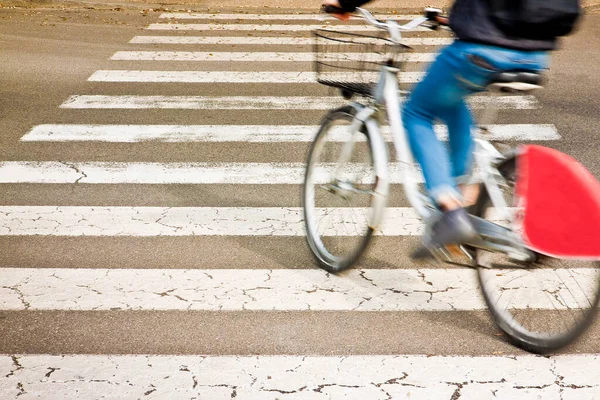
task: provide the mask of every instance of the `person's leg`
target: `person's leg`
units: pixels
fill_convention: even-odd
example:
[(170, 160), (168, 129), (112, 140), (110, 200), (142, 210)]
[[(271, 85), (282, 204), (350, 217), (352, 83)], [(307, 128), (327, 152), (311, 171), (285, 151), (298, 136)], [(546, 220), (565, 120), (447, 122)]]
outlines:
[[(465, 175), (471, 168), (473, 142), (471, 136), (473, 121), (465, 101), (468, 95), (485, 90), (492, 74), (501, 70), (522, 69), (541, 69), (545, 67), (546, 55), (542, 53), (518, 52), (495, 47), (461, 42), (456, 42), (441, 53), (431, 67), (423, 81), (416, 86), (406, 106), (403, 114), (405, 127), (414, 156), (422, 168), (429, 194), (445, 213), (433, 227), (426, 243), (437, 245), (448, 243), (457, 243), (474, 233), (457, 189), (455, 178)], [(449, 129), (451, 156), (449, 156), (433, 132), (433, 124), (436, 118), (444, 119)], [(474, 63), (478, 60), (484, 62)]]
[(460, 196), (457, 190), (455, 182), (452, 178), (452, 168), (446, 148), (437, 138), (433, 128), (435, 117), (431, 115), (421, 114), (413, 108), (409, 108), (409, 111), (404, 113), (404, 118), (405, 128), (408, 133), (409, 143), (415, 159), (421, 167), (424, 176), (426, 188), (431, 198), (439, 205), (449, 209), (457, 208), (460, 204), (459, 200)]
[(423, 80), (415, 87), (404, 107), (403, 114), (403, 121), (413, 156), (421, 167), (425, 180), (426, 188), (431, 198), (441, 207), (447, 209), (454, 209), (460, 207), (460, 197), (454, 180), (452, 176), (452, 165), (445, 146), (438, 140), (434, 131), (434, 122), (442, 114), (450, 113), (456, 102), (453, 95), (454, 87), (452, 83), (454, 50), (455, 43), (442, 51), (430, 68)]
[(470, 110), (464, 99), (454, 107), (448, 108), (440, 117), (448, 128), (450, 157), (452, 176), (458, 187), (461, 197), (462, 205), (466, 207), (474, 204), (479, 194), (479, 185), (465, 185), (466, 181), (472, 170), (474, 143), (471, 133), (474, 127), (474, 121)]
[[(438, 247), (447, 244), (464, 242), (477, 235), (463, 206), (461, 197), (454, 178), (453, 167), (446, 147), (437, 139), (432, 126), (437, 118), (452, 119), (454, 125), (467, 123), (466, 131), (470, 129), (468, 121), (462, 113), (460, 120), (454, 115), (464, 102), (463, 97), (467, 94), (457, 83), (456, 78), (460, 65), (457, 61), (461, 51), (461, 44), (456, 42), (444, 50), (437, 58), (422, 81), (413, 90), (403, 112), (403, 121), (413, 155), (421, 167), (429, 195), (442, 211), (441, 219), (428, 228), (424, 240), (426, 247)], [(462, 144), (461, 153), (466, 153), (471, 150), (469, 144), (465, 147), (464, 143), (468, 143), (469, 135), (466, 140), (455, 140), (455, 145)]]

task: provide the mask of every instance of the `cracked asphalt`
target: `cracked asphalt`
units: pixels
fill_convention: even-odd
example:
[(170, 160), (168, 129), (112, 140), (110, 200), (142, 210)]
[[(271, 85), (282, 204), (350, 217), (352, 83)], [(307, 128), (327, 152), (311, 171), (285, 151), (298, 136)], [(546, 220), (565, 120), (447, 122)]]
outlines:
[[(277, 356), (264, 361), (239, 357), (225, 357), (216, 362), (209, 358), (199, 357), (195, 359), (183, 356), (147, 356), (132, 360), (117, 355), (101, 361), (99, 371), (107, 371), (98, 375), (96, 379), (85, 379), (72, 368), (76, 362), (84, 364), (89, 361), (80, 356), (39, 356), (32, 358), (12, 356), (7, 362), (11, 363), (6, 379), (13, 380), (24, 370), (28, 373), (15, 383), (15, 395), (27, 395), (53, 381), (62, 382), (63, 386), (57, 390), (57, 395), (69, 393), (63, 388), (71, 386), (79, 388), (83, 396), (90, 395), (85, 386), (91, 384), (98, 388), (108, 388), (126, 384), (126, 395), (139, 399), (169, 389), (170, 393), (195, 399), (205, 395), (216, 398), (256, 398), (257, 393), (261, 398), (324, 397), (336, 397), (349, 392), (375, 399), (389, 399), (427, 395), (428, 397), (452, 399), (476, 398), (482, 387), (489, 388), (490, 398), (529, 398), (533, 392), (537, 398), (558, 399), (592, 398), (598, 383), (585, 383), (576, 377), (568, 362), (560, 356), (547, 359), (528, 357), (506, 357), (500, 362), (484, 357), (474, 358), (462, 357), (457, 361), (437, 356), (412, 359), (402, 356), (384, 356), (345, 358), (331, 362), (326, 372), (318, 371), (318, 357), (292, 357), (282, 364)], [(218, 384), (205, 384), (206, 377), (214, 374), (210, 368), (230, 366), (229, 375)], [(125, 369), (142, 368), (147, 372), (144, 376), (125, 380)], [(372, 366), (369, 372), (357, 377), (354, 371), (364, 365)], [(583, 367), (591, 366), (598, 358), (580, 358)], [(445, 371), (449, 367), (455, 368), (455, 372), (444, 378), (438, 371)], [(285, 367), (286, 380), (276, 379), (281, 374), (276, 367)]]
[[(52, 162), (60, 165), (66, 180), (57, 184), (1, 183), (0, 211), (0, 270), (10, 283), (0, 285), (3, 308), (0, 312), (0, 388), (11, 388), (7, 395), (22, 399), (51, 388), (56, 398), (66, 398), (74, 387), (85, 398), (117, 386), (128, 387), (127, 398), (159, 397), (167, 389), (183, 398), (282, 398), (315, 395), (337, 399), (353, 387), (357, 398), (406, 398), (407, 393), (441, 399), (475, 398), (483, 387), (497, 398), (518, 398), (524, 392), (550, 399), (600, 398), (599, 375), (578, 376), (577, 370), (596, 371), (600, 349), (600, 325), (596, 323), (578, 343), (561, 351), (564, 356), (577, 356), (573, 365), (561, 355), (548, 358), (532, 357), (510, 345), (493, 325), (474, 286), (471, 271), (448, 266), (448, 275), (439, 275), (439, 265), (423, 261), (417, 265), (407, 256), (418, 247), (422, 226), (417, 220), (401, 229), (393, 220), (388, 231), (400, 236), (377, 236), (360, 266), (336, 279), (317, 270), (302, 235), (298, 184), (186, 184), (92, 183), (96, 172), (84, 163), (219, 163), (304, 163), (308, 143), (162, 142), (27, 142), (19, 140), (36, 125), (47, 124), (318, 125), (323, 111), (187, 109), (91, 110), (58, 107), (74, 95), (285, 96), (327, 96), (332, 92), (313, 84), (106, 83), (87, 80), (97, 70), (145, 68), (143, 61), (109, 60), (117, 51), (148, 49), (128, 43), (134, 36), (146, 34), (145, 25), (158, 22), (159, 11), (132, 9), (39, 8), (29, 9), (0, 7), (0, 161)], [(562, 140), (541, 142), (577, 157), (596, 177), (600, 177), (599, 103), (600, 16), (590, 15), (579, 33), (566, 39), (553, 58), (547, 89), (538, 95), (542, 108), (515, 113), (502, 109), (499, 119), (513, 123), (555, 124)], [(228, 64), (230, 71), (277, 70), (276, 66), (249, 61)], [(260, 51), (261, 45), (243, 49), (230, 45), (195, 45), (193, 51)], [(108, 372), (91, 378), (78, 375), (90, 356)], [(408, 204), (398, 185), (393, 186), (390, 207), (404, 207)], [(156, 69), (181, 71), (192, 67), (173, 61), (156, 61)], [(284, 217), (269, 214), (236, 212), (243, 208), (280, 208)], [(192, 66), (197, 70), (219, 70), (224, 62), (212, 61)], [(229, 368), (232, 372), (214, 386), (205, 379)], [(329, 370), (319, 367), (317, 357), (333, 356)], [(124, 372), (144, 367), (145, 377), (132, 377)], [(285, 45), (269, 45), (269, 52), (290, 51)], [(34, 216), (22, 211), (20, 206), (40, 207)], [(462, 306), (455, 308), (455, 292), (463, 293)], [(223, 215), (210, 207), (230, 208), (231, 214)], [(149, 50), (169, 50), (168, 46), (153, 44)], [(228, 234), (233, 228), (245, 232), (242, 237)], [(154, 232), (144, 237), (130, 234), (144, 230)], [(61, 284), (63, 279), (73, 284), (66, 291)], [(408, 220), (411, 214), (399, 214), (398, 221)], [(23, 276), (10, 272), (28, 270)], [(418, 71), (422, 63), (408, 67)], [(237, 277), (230, 270), (243, 270)]]

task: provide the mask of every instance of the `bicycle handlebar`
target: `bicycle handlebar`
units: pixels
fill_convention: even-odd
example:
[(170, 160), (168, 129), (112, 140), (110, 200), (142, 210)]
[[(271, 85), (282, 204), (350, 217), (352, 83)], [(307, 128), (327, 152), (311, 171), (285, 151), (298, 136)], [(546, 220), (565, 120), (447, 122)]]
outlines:
[[(376, 19), (369, 11), (363, 8), (357, 7), (355, 10), (359, 15), (363, 19), (373, 26), (377, 28), (389, 31), (393, 39), (398, 36), (399, 38), (399, 31), (411, 31), (428, 21), (436, 24), (430, 27), (431, 29), (435, 29), (440, 25), (448, 26), (448, 22), (447, 18), (441, 16), (441, 10), (433, 8), (425, 8), (424, 12), (425, 15), (417, 18), (403, 25), (399, 25), (396, 21), (392, 20), (384, 21)], [(321, 10), (326, 13), (333, 14), (346, 14), (349, 12), (336, 6), (322, 4)]]

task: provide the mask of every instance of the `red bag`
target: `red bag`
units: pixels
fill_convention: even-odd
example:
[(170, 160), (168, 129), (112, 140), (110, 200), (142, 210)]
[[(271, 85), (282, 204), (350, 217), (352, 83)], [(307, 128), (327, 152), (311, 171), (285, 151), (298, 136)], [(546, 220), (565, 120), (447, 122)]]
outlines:
[(537, 252), (559, 258), (600, 259), (600, 184), (589, 171), (573, 158), (556, 150), (540, 146), (527, 145), (517, 159), (517, 172), (516, 193), (519, 205), (525, 207), (520, 217), (523, 231), (523, 239), (528, 246)]

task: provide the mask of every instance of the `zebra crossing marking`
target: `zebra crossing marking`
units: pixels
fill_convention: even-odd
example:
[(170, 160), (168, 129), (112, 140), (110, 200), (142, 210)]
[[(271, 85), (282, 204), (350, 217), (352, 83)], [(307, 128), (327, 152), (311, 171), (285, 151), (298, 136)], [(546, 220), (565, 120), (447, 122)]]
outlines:
[[(160, 15), (158, 19), (200, 19), (223, 20), (325, 20), (336, 21), (335, 18), (326, 14), (244, 14), (238, 13), (234, 14), (228, 13), (196, 13), (168, 12)], [(394, 14), (392, 15), (380, 15), (375, 17), (397, 20), (411, 20), (419, 17), (422, 15), (410, 14), (399, 15)], [(353, 17), (350, 19), (361, 19), (357, 17)]]
[(18, 397), (20, 393), (51, 393), (58, 398), (96, 398), (100, 392), (113, 398), (176, 397), (263, 399), (309, 398), (314, 399), (349, 398), (375, 400), (417, 398), (446, 399), (461, 397), (471, 399), (527, 399), (534, 398), (571, 400), (594, 399), (600, 390), (598, 367), (600, 356), (575, 354), (544, 357), (529, 355), (464, 356), (409, 355), (352, 355), (348, 356), (254, 355), (250, 356), (232, 355), (215, 356), (185, 355), (36, 355), (8, 354), (0, 357), (0, 389), (8, 396)]
[[(212, 96), (166, 96), (154, 95), (150, 96), (136, 95), (73, 95), (62, 104), (60, 108), (85, 109), (170, 109), (241, 110), (329, 110), (347, 104), (345, 100), (340, 97), (332, 96), (317, 97), (301, 96), (280, 97), (276, 96), (229, 96), (218, 97)], [(501, 109), (537, 109), (539, 104), (534, 96), (528, 95), (524, 96), (509, 96), (492, 99), (485, 96), (473, 97), (468, 101), (474, 109), (479, 109), (493, 101)]]
[[(0, 236), (26, 236), (37, 235), (60, 236), (256, 236), (304, 236), (303, 210), (297, 207), (121, 207), (67, 206), (0, 206)], [(422, 235), (424, 230), (423, 222), (411, 207), (386, 208), (383, 225), (375, 234), (386, 236), (407, 236)], [(367, 210), (354, 208), (338, 208), (336, 209), (321, 209), (332, 220), (331, 229), (325, 233), (329, 236), (344, 236), (357, 233), (355, 225), (359, 219), (366, 219)]]
[[(182, 23), (154, 23), (149, 25), (146, 29), (151, 30), (181, 30), (204, 31), (267, 31), (272, 32), (276, 31), (291, 32), (312, 31), (316, 29), (333, 28), (337, 31), (346, 32), (370, 32), (379, 31), (375, 27), (363, 25), (333, 25), (325, 22), (320, 24), (301, 25), (283, 24), (224, 24), (212, 23), (204, 24)], [(412, 32), (428, 32), (430, 29), (423, 27), (417, 27)]]
[[(45, 124), (36, 126), (20, 139), (25, 142), (62, 142), (79, 141), (131, 143), (153, 141), (173, 143), (194, 142), (240, 142), (257, 143), (312, 142), (319, 127), (307, 125), (91, 125), (69, 124)], [(553, 124), (510, 124), (506, 125), (488, 125), (489, 134), (485, 138), (489, 140), (512, 141), (543, 141), (558, 140), (562, 138)], [(333, 127), (331, 133), (331, 140), (345, 141), (346, 137), (344, 127)], [(442, 125), (436, 125), (435, 130), (440, 140), (447, 140), (447, 128)], [(382, 133), (386, 141), (391, 141), (391, 134), (389, 126), (382, 126)], [(365, 139), (360, 136), (359, 141)]]
[[(0, 183), (27, 183), (50, 184), (66, 183), (79, 184), (259, 184), (263, 185), (282, 184), (303, 184), (306, 165), (302, 162), (288, 163), (267, 162), (263, 163), (201, 162), (195, 163), (107, 162), (68, 162), (46, 161), (0, 161)], [(345, 166), (342, 172), (345, 176), (362, 176), (361, 182), (365, 184), (374, 184), (373, 168), (365, 163), (353, 163)], [(404, 174), (399, 163), (389, 163), (389, 181), (393, 184), (402, 184)], [(330, 179), (333, 166), (325, 164), (317, 167), (315, 178), (317, 183), (327, 183)]]
[[(316, 84), (317, 82), (315, 73), (306, 71), (284, 72), (279, 71), (261, 72), (217, 71), (151, 71), (139, 70), (135, 71), (119, 70), (100, 70), (92, 74), (88, 81), (100, 82), (140, 82), (183, 83), (286, 83), (290, 84), (309, 83)], [(408, 72), (399, 74), (399, 83), (414, 83), (420, 81), (423, 75), (421, 72)], [(335, 75), (328, 73), (328, 79), (335, 79)], [(375, 82), (377, 73), (371, 74)], [(343, 75), (344, 74), (340, 74), (340, 79)], [(361, 76), (366, 77), (363, 73)]]
[[(475, 271), (470, 269), (382, 269), (350, 270), (340, 277), (317, 269), (275, 270), (217, 269), (62, 269), (0, 268), (0, 310), (51, 310), (74, 311), (126, 310), (281, 311), (352, 311), (357, 312), (470, 311), (483, 310), (487, 308), (480, 291)], [(571, 294), (571, 290), (590, 292), (596, 288), (596, 270), (580, 268), (539, 270), (533, 277), (514, 270), (497, 270), (497, 274), (503, 274), (504, 283), (514, 297), (510, 308), (545, 310), (581, 309), (581, 302)], [(540, 296), (539, 282), (543, 282), (545, 290), (558, 297)]]
[[(314, 44), (314, 39), (309, 37), (274, 37), (270, 36), (264, 37), (258, 37), (246, 36), (240, 37), (218, 36), (136, 36), (129, 42), (133, 44), (196, 44), (219, 45), (310, 45)], [(454, 39), (450, 38), (418, 38), (410, 37), (402, 39), (402, 43), (409, 46), (417, 46), (421, 45), (428, 46), (438, 46), (451, 44)]]
[[(117, 51), (111, 58), (111, 60), (141, 61), (193, 61), (197, 62), (204, 61), (252, 62), (314, 62), (314, 54), (311, 52), (221, 52), (177, 51)], [(415, 62), (431, 62), (436, 58), (436, 53), (407, 53), (398, 55), (398, 61)], [(357, 61), (368, 60), (369, 53), (349, 53), (344, 56), (344, 61)]]

